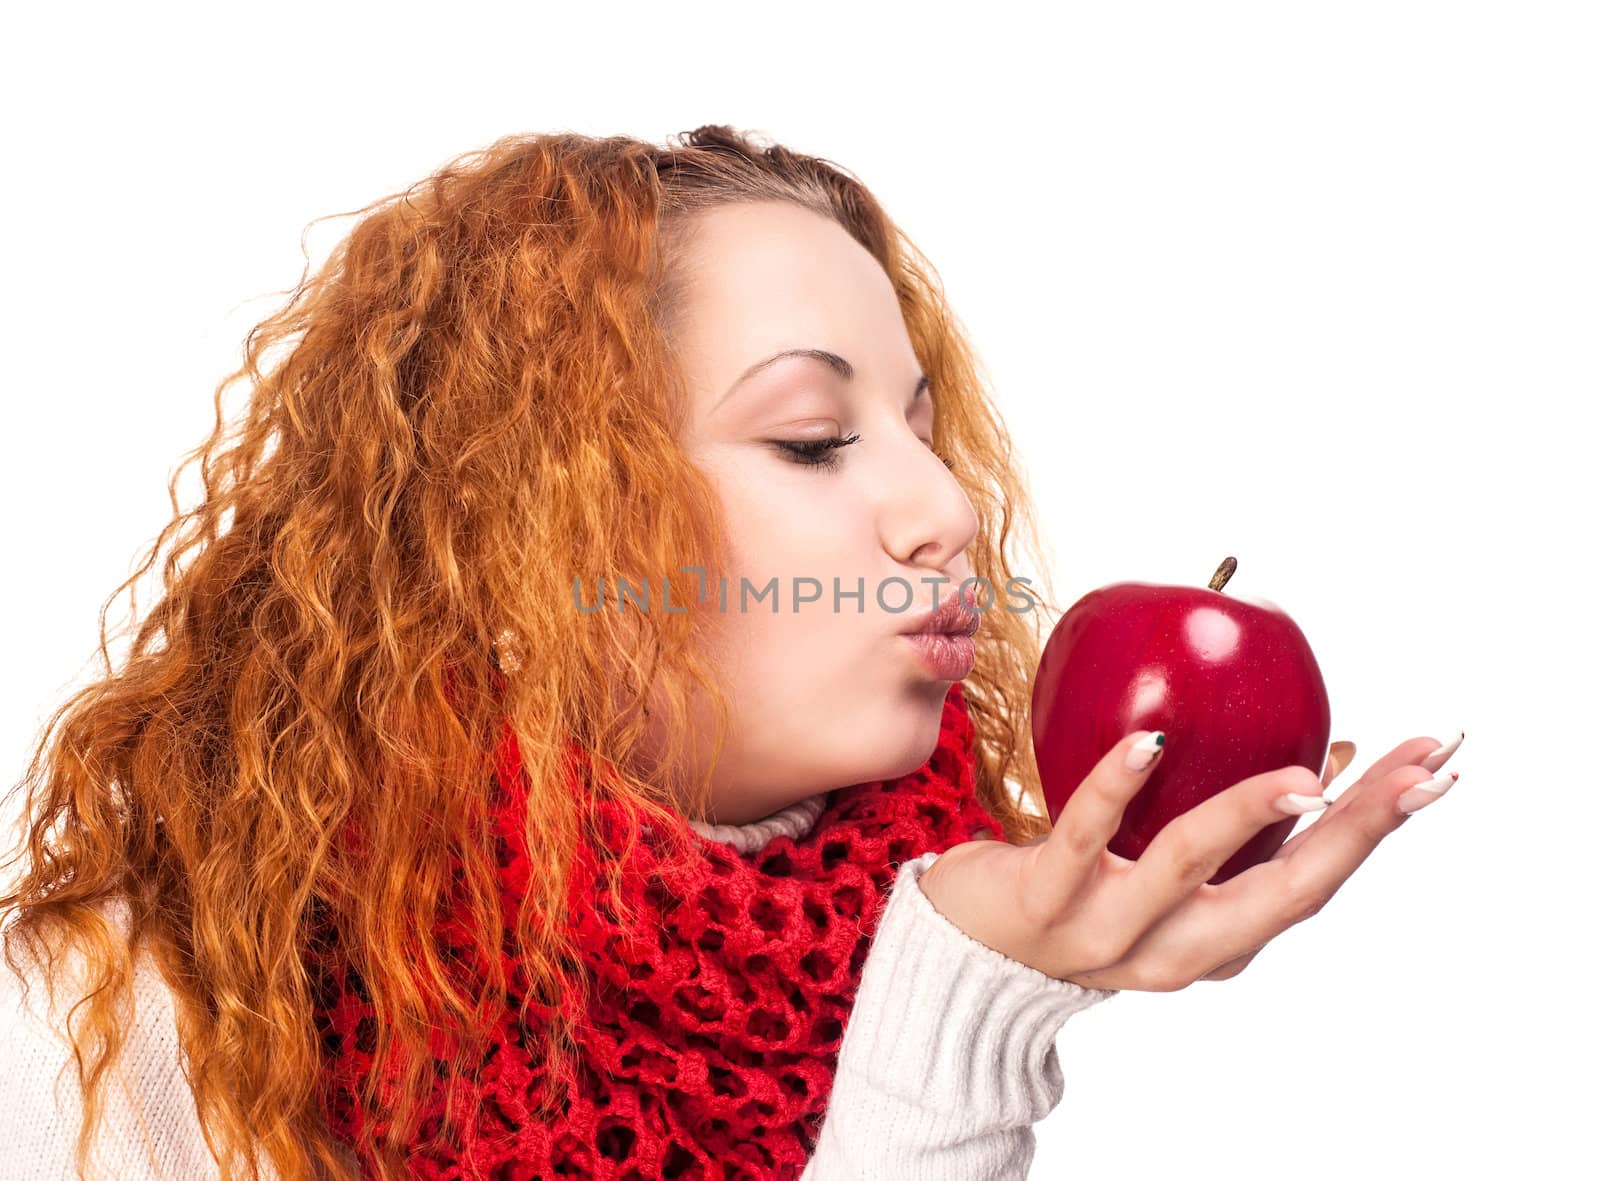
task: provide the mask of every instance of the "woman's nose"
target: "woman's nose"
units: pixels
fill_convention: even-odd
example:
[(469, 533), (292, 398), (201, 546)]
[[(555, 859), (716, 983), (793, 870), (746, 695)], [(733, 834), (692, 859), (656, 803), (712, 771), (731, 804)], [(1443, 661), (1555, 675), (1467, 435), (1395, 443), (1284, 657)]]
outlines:
[(978, 531), (978, 518), (964, 490), (938, 456), (913, 436), (907, 446), (897, 449), (893, 470), (887, 472), (881, 512), (881, 527), (886, 551), (902, 564), (942, 570), (970, 546)]

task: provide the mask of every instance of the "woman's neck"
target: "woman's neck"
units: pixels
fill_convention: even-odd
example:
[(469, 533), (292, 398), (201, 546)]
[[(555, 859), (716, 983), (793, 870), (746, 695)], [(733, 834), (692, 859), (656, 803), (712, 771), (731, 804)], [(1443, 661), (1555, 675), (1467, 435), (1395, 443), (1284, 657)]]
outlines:
[(786, 836), (797, 839), (810, 832), (826, 803), (826, 793), (802, 800), (762, 819), (735, 825), (730, 824), (714, 825), (697, 820), (690, 820), (689, 825), (695, 832), (709, 840), (725, 843), (742, 853), (757, 852), (775, 837)]

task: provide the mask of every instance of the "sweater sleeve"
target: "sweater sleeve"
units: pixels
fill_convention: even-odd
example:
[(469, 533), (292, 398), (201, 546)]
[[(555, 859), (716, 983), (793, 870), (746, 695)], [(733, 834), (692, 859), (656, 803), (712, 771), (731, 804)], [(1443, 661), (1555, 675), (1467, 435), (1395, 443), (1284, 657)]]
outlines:
[[(121, 1181), (213, 1181), (221, 1173), (202, 1133), (191, 1089), (182, 1069), (173, 998), (156, 966), (142, 953), (135, 965), (134, 1011), (117, 1069), (103, 1084), (102, 1114), (92, 1144), (87, 1177)], [(15, 952), (26, 968), (26, 996), (16, 972), (0, 957), (0, 1021), (5, 1027), (0, 1048), (0, 1142), (5, 1145), (0, 1175), (51, 1181), (76, 1181), (74, 1155), (82, 1116), (83, 1098), (73, 1051), (66, 1035), (66, 1017), (84, 990), (76, 957), (70, 958), (57, 981), (54, 1004), (41, 965), (23, 944)], [(81, 1028), (83, 1009), (73, 1016), (74, 1028)]]
[(917, 880), (939, 854), (929, 853), (901, 865), (865, 961), (857, 997), (842, 1038), (833, 1087), (816, 1146), (800, 1181), (942, 1181), (1022, 1181), (1036, 1149), (1032, 1126), (1059, 1103), (1065, 1084), (1053, 1040), (1069, 1016), (1114, 995), (1117, 990), (1090, 989), (1054, 978), (991, 949), (942, 916), (921, 890)]

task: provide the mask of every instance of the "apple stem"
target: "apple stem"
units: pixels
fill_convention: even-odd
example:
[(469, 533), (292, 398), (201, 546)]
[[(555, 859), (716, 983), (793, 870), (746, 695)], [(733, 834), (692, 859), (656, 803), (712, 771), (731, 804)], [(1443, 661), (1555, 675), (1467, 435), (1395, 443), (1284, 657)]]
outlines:
[(1237, 560), (1232, 556), (1227, 556), (1218, 567), (1208, 584), (1210, 589), (1221, 592), (1237, 568)]

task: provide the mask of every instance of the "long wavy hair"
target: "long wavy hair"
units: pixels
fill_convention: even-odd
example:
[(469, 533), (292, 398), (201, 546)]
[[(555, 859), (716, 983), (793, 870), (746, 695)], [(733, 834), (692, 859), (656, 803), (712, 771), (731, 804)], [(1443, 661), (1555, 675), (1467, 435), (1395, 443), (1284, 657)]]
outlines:
[[(150, 953), (172, 993), (197, 1111), (227, 1180), (258, 1177), (262, 1153), (284, 1180), (355, 1176), (352, 1154), (330, 1134), (319, 1101), (315, 978), (304, 952), (329, 921), (378, 1014), (376, 1059), (403, 1058), (383, 1176), (404, 1176), (397, 1151), (431, 1082), (430, 1029), (447, 1023), (468, 1041), (513, 994), (500, 970), (471, 991), (454, 979), (426, 923), (455, 883), (481, 947), (506, 947), (483, 811), (485, 754), (508, 727), (530, 778), (525, 833), (539, 869), (512, 932), (529, 994), (554, 995), (577, 971), (562, 919), (574, 852), (590, 836), (593, 799), (564, 789), (568, 743), (618, 769), (617, 789), (645, 820), (703, 815), (711, 779), (674, 780), (692, 694), (708, 693), (726, 733), (727, 704), (695, 641), (695, 613), (577, 612), (568, 603), (573, 581), (703, 567), (709, 580), (723, 572), (717, 497), (679, 444), (688, 398), (672, 346), (675, 256), (702, 211), (736, 202), (787, 201), (834, 219), (876, 258), (892, 281), (914, 349), (939, 399), (934, 444), (973, 503), (981, 526), (970, 552), (975, 575), (1033, 599), (1033, 610), (989, 610), (965, 696), (976, 730), (977, 794), (1013, 842), (1048, 831), (1026, 709), (1052, 597), (1026, 487), (982, 370), (933, 268), (846, 168), (715, 124), (655, 145), (626, 136), (514, 135), (457, 157), (416, 185), (366, 206), (346, 239), (246, 336), (243, 364), (215, 389), (216, 428), (172, 474), (173, 517), (100, 612), (101, 675), (53, 712), (29, 761), (17, 841), (4, 864), (23, 868), (0, 907), (12, 969), (19, 939), (46, 955), (53, 993), (59, 956), (80, 956), (89, 972), (73, 1046), (85, 1103), (77, 1160), (88, 1159), (104, 1079), (123, 1043), (121, 1009), (137, 954)], [(166, 552), (161, 595), (141, 620), (132, 599), (127, 655), (113, 669), (105, 611)], [(646, 759), (644, 699), (654, 685), (672, 746)], [(570, 1015), (560, 1014), (539, 1035), (550, 1065), (575, 1051)], [(176, 483), (198, 457), (205, 489), (197, 508), (179, 510)], [(225, 422), (223, 394), (244, 379), (249, 397), (241, 422)]]

